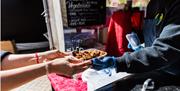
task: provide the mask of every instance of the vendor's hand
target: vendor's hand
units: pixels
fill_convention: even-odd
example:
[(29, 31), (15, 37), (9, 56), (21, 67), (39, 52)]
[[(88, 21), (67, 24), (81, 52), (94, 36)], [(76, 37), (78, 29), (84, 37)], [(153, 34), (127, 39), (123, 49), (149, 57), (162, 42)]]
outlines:
[(136, 48), (132, 47), (130, 43), (128, 43), (128, 48), (133, 50), (136, 51), (141, 50), (139, 49), (145, 48), (141, 45), (137, 46)]
[(68, 58), (58, 58), (54, 60), (53, 60), (50, 65), (49, 68), (50, 73), (57, 73), (62, 75), (71, 76), (77, 73), (81, 72), (85, 70), (91, 65), (91, 61), (89, 60), (90, 61), (85, 61), (79, 60)]
[(92, 68), (98, 70), (99, 70), (110, 67), (116, 66), (116, 61), (115, 63), (116, 59), (113, 57), (105, 57), (101, 59), (97, 58), (95, 58), (91, 60), (92, 62)]

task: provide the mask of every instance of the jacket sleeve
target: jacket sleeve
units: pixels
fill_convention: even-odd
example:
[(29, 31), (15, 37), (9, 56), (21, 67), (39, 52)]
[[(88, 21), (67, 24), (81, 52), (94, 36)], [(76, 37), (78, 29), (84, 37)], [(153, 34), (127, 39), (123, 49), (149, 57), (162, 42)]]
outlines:
[(124, 71), (128, 72), (135, 73), (145, 72), (157, 69), (160, 69), (170, 64), (172, 64), (178, 61), (180, 61), (180, 25), (176, 25), (170, 24), (172, 25), (167, 25), (163, 30), (160, 35), (160, 37), (156, 39), (151, 47), (149, 47), (142, 49), (141, 50), (130, 53), (126, 53), (122, 56), (118, 58), (117, 59), (117, 71)]
[(0, 51), (1, 62), (6, 56), (7, 56), (12, 53), (5, 51)]

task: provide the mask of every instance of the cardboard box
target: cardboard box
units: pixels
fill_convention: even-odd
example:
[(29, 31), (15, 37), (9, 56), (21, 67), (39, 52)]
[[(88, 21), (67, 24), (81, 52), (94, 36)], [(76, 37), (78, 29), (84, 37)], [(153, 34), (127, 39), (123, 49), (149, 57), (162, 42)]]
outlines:
[(1, 49), (0, 50), (9, 51), (7, 52), (15, 53), (15, 48), (16, 50), (15, 43), (12, 41), (0, 41)]

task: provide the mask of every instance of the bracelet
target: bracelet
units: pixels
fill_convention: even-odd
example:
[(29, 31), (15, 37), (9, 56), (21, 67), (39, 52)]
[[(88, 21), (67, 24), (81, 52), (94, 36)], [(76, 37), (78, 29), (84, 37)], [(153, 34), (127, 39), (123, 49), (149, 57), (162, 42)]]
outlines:
[(36, 63), (39, 64), (40, 62), (39, 63), (39, 58), (38, 53), (35, 53)]
[(47, 76), (49, 74), (48, 63), (47, 65), (46, 59), (42, 62), (45, 64), (46, 74)]

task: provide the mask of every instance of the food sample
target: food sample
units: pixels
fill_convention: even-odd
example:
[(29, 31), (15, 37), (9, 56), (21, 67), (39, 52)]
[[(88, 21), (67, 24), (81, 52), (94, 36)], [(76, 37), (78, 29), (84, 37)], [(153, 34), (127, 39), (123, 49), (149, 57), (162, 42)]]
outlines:
[(102, 57), (107, 55), (107, 53), (103, 51), (95, 49), (87, 49), (89, 50), (77, 51), (72, 52), (73, 56), (79, 59), (83, 60), (87, 60), (98, 57)]

